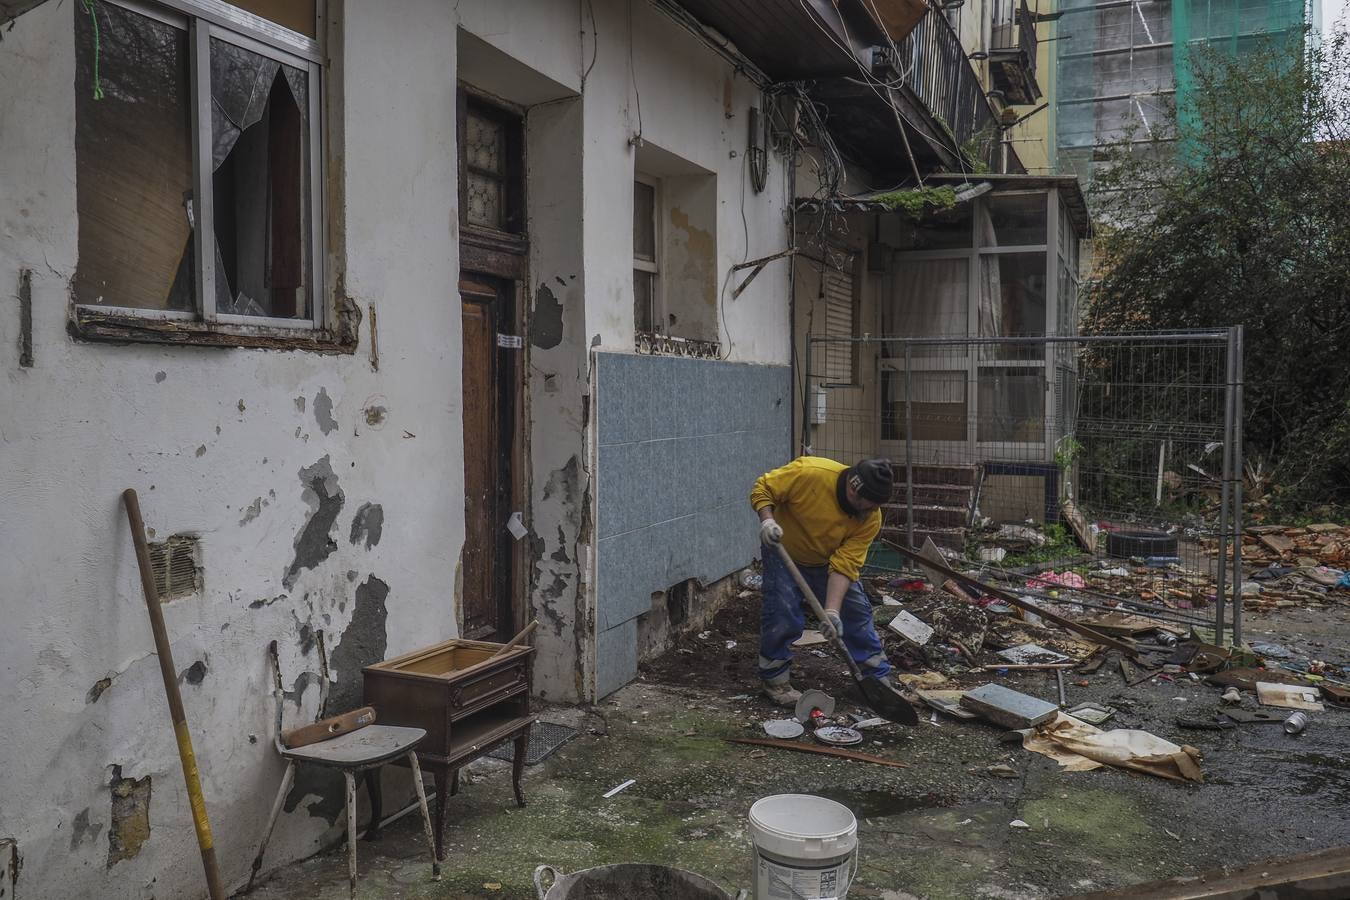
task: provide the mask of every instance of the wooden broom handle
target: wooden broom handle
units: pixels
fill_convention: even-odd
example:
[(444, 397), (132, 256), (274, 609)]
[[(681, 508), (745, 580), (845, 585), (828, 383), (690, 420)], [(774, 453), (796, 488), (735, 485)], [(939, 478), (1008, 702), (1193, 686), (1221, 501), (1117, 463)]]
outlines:
[(488, 658), (488, 662), (504, 654), (515, 645), (525, 640), (537, 626), (537, 619), (533, 620), (499, 649)]

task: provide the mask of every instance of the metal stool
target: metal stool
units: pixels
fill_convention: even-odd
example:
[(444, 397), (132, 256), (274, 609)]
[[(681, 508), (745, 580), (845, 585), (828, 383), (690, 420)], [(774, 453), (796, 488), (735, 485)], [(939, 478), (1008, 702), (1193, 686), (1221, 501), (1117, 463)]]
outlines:
[[(426, 735), (425, 729), (375, 724), (376, 710), (366, 707), (287, 731), (282, 731), (284, 698), (276, 642), (272, 640), (268, 649), (273, 669), (277, 727), (275, 746), (287, 764), (259, 849), (253, 863), (246, 890), (250, 889), (261, 867), (266, 847), (293, 782), (297, 763), (306, 763), (340, 769), (345, 779), (349, 884), (351, 897), (355, 898), (357, 879), (356, 844), (356, 775), (363, 772), (373, 800), (379, 795), (378, 769), (386, 763), (405, 758), (410, 767), (432, 860), (433, 880), (440, 880), (440, 866), (436, 856), (431, 821), (415, 748)], [(329, 684), (325, 646), (321, 632), (317, 635), (322, 671), (320, 679), (320, 716), (325, 708)], [(380, 822), (372, 821), (370, 831), (372, 836), (378, 836)]]

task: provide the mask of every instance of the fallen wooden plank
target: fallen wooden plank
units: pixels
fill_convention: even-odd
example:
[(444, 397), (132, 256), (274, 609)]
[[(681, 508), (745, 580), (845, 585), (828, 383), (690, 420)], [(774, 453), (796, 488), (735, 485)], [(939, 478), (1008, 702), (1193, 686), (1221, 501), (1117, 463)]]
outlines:
[(1282, 555), (1295, 549), (1295, 542), (1290, 538), (1281, 534), (1263, 534), (1258, 537), (1259, 542), (1273, 552)]
[(1245, 866), (1220, 868), (1198, 875), (1187, 875), (1114, 889), (1075, 895), (1064, 900), (1133, 900), (1146, 897), (1152, 900), (1249, 900), (1256, 897), (1295, 898), (1302, 900), (1336, 900), (1350, 896), (1350, 847), (1339, 847), (1282, 859), (1271, 860)]
[(1078, 671), (1083, 674), (1092, 674), (1102, 667), (1108, 656), (1104, 651), (1099, 650), (1091, 657), (1088, 660), (1084, 661)]
[(1082, 547), (1090, 553), (1095, 553), (1095, 548), (1087, 519), (1071, 499), (1064, 499), (1061, 504), (1061, 511), (1065, 520), (1069, 523), (1072, 532)]
[(988, 585), (978, 580), (957, 572), (893, 541), (883, 540), (885, 544), (924, 568), (945, 576), (948, 580), (995, 597), (1016, 607), (1035, 614), (1046, 620), (1087, 637), (1095, 642), (1119, 651), (1131, 657), (1138, 656), (1138, 651), (1131, 646), (1029, 602), (1014, 594)]
[(740, 744), (765, 747), (821, 755), (831, 756), (897, 768), (910, 768), (909, 764), (839, 748), (808, 744), (785, 740), (762, 738), (725, 738), (726, 742)]
[(1261, 705), (1300, 710), (1321, 711), (1325, 708), (1317, 699), (1319, 693), (1318, 688), (1261, 681), (1255, 684), (1258, 701)]

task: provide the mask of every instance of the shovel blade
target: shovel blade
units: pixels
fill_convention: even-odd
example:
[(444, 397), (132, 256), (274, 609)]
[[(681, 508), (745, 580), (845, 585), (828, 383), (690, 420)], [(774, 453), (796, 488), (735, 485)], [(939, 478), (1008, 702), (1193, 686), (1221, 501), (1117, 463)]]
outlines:
[(918, 725), (918, 714), (912, 705), (894, 688), (874, 678), (858, 679), (858, 685), (865, 699), (872, 710), (882, 717), (898, 724), (909, 725)]

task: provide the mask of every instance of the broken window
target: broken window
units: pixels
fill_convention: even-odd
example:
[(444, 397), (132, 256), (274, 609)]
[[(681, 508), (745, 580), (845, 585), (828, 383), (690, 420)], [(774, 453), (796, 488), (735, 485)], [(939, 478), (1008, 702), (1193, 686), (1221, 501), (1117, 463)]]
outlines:
[(213, 215), (216, 259), (215, 270), (216, 310), (223, 314), (291, 319), (309, 316), (308, 185), (308, 80), (305, 71), (215, 37), (210, 42)]
[(249, 3), (242, 9), (220, 4), (211, 24), (160, 6), (136, 4), (134, 9), (108, 1), (75, 5), (77, 66), (76, 134), (79, 255), (75, 287), (78, 304), (168, 318), (194, 318), (233, 324), (322, 326), (318, 270), (319, 166), (316, 125), (319, 74), (315, 0), (279, 0)]
[(76, 3), (76, 67), (78, 264), (73, 286), (80, 303), (187, 312), (194, 306), (195, 278), (192, 262), (193, 233), (190, 200), (192, 193), (191, 90), (188, 31), (108, 3), (95, 4), (90, 15)]

